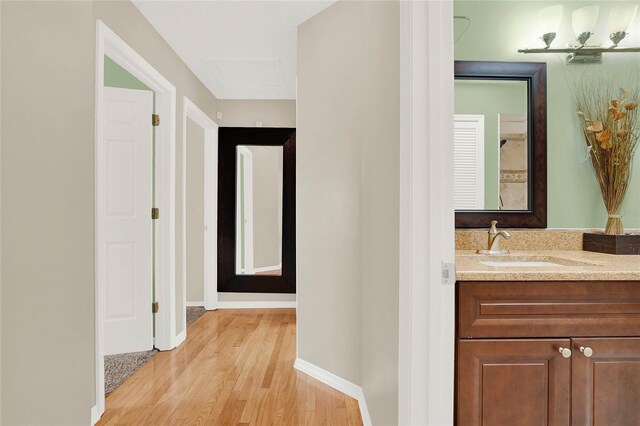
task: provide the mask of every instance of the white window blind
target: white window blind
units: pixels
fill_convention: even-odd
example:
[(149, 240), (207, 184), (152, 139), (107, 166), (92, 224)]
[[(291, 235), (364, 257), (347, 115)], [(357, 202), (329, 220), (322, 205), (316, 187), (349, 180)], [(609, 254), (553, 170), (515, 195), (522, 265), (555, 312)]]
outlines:
[(484, 210), (484, 115), (455, 115), (454, 136), (454, 204), (456, 210)]

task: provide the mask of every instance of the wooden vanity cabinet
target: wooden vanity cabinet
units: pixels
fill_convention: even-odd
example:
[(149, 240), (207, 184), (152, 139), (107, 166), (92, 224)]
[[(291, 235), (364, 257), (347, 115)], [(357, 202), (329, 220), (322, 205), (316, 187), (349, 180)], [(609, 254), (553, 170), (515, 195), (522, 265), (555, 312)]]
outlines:
[(456, 424), (462, 426), (528, 426), (532, 425), (613, 426), (640, 425), (640, 282), (459, 282), (457, 286), (456, 403)]
[(570, 359), (565, 358), (558, 352), (558, 347), (569, 347), (570, 343), (569, 339), (495, 340), (490, 339), (474, 340), (460, 340), (458, 342), (457, 425), (498, 425), (502, 426), (561, 425), (568, 425), (570, 416)]
[[(572, 408), (572, 425), (640, 425), (640, 338), (606, 338), (602, 339), (582, 338), (575, 338), (573, 342), (574, 351), (571, 360)], [(590, 357), (585, 357), (579, 352), (579, 347), (589, 348), (594, 352)]]

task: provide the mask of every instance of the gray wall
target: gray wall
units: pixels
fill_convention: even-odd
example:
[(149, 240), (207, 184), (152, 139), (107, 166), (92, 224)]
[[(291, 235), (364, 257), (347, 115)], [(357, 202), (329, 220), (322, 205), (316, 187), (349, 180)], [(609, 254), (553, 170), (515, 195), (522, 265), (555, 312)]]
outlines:
[(186, 192), (187, 200), (186, 212), (187, 216), (187, 269), (186, 298), (187, 302), (204, 302), (204, 296), (204, 129), (188, 117), (187, 122), (187, 164), (186, 168), (187, 176), (187, 188)]
[[(176, 172), (181, 177), (182, 128), (182, 96), (186, 95), (211, 117), (215, 117), (216, 100), (130, 2), (49, 2), (1, 2), (2, 98), (1, 160), (2, 208), (1, 275), (2, 379), (2, 424), (89, 424), (90, 408), (94, 405), (94, 157), (95, 21), (101, 19), (177, 87)], [(176, 182), (176, 209), (177, 241), (181, 241), (181, 182)], [(177, 247), (177, 297), (181, 297), (181, 247)]]
[(297, 240), (306, 243), (297, 245), (298, 284), (298, 356), (303, 359), (354, 383), (361, 384), (361, 286), (360, 255), (361, 132), (359, 111), (362, 105), (361, 81), (362, 17), (362, 5), (357, 2), (337, 2), (300, 26), (298, 32), (298, 64), (297, 191)]
[(264, 127), (296, 127), (296, 100), (218, 100), (218, 110), (223, 113), (223, 118), (217, 121), (221, 127), (254, 127), (257, 121), (262, 121)]
[(94, 352), (94, 316), (93, 179), (95, 48), (95, 32), (91, 2), (1, 2), (1, 69), (2, 210), (1, 215), (3, 235), (1, 243), (2, 283), (1, 311), (2, 343), (2, 424), (87, 424), (93, 400)]
[(399, 7), (397, 2), (368, 3), (364, 8), (363, 84), (362, 123), (361, 247), (362, 253), (362, 385), (373, 424), (388, 425), (397, 424), (398, 379), (399, 287), (399, 246), (400, 130)]
[[(2, 383), (2, 376), (1, 372), (2, 358), (1, 354), (2, 352), (1, 324), (2, 300), (2, 293), (1, 278), (2, 274), (1, 261), (1, 255), (0, 258), (0, 384)], [(1, 405), (2, 399), (2, 387), (0, 386), (0, 424), (2, 417)], [(1, 229), (1, 222), (2, 224), (1, 215), (2, 204), (1, 201), (1, 194), (0, 197), (0, 231)], [(0, 153), (0, 188), (1, 190), (1, 157)], [(1, 118), (0, 121), (0, 142), (1, 140), (1, 134), (2, 130), (1, 123)], [(0, 24), (2, 17), (2, 9), (0, 6)], [(0, 47), (2, 42), (1, 31), (0, 32)], [(0, 67), (0, 82), (2, 73), (1, 70), (1, 65)], [(0, 102), (0, 118), (1, 116), (1, 106), (2, 102)], [(0, 152), (1, 154), (1, 141), (0, 143)], [(0, 234), (0, 241), (2, 241), (2, 238)]]
[(298, 343), (299, 357), (363, 387), (373, 424), (397, 424), (399, 240), (399, 10), (397, 2), (338, 2), (299, 27), (298, 50), (298, 167), (297, 195), (298, 239), (305, 244), (298, 244)]

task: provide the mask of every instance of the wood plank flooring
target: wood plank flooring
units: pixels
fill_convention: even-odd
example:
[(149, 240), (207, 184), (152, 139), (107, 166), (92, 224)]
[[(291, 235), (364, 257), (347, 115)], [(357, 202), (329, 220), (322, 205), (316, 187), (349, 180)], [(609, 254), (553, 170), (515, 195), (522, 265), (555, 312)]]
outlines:
[(293, 368), (296, 352), (296, 321), (294, 309), (244, 309), (239, 310), (219, 310), (206, 313), (189, 327), (187, 340), (177, 349), (160, 353), (126, 381), (106, 399), (106, 410), (98, 425), (234, 425), (239, 426), (262, 425), (362, 425), (358, 402)]

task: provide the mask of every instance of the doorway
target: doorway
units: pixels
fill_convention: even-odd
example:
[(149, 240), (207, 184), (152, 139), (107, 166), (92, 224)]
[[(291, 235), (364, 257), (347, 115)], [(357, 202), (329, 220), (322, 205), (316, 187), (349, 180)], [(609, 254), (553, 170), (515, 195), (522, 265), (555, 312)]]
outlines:
[(179, 304), (177, 315), (180, 320), (178, 327), (178, 345), (185, 339), (188, 325), (204, 310), (213, 310), (218, 308), (218, 301), (216, 284), (217, 276), (217, 238), (216, 234), (217, 212), (217, 183), (218, 125), (188, 98), (183, 96), (183, 111), (182, 194), (183, 198), (182, 223), (183, 251), (182, 255), (183, 275), (182, 299), (183, 303)]
[(154, 332), (153, 315), (148, 304), (154, 301), (153, 274), (153, 225), (149, 215), (153, 205), (153, 146), (155, 141), (153, 121), (149, 119), (155, 112), (155, 93), (109, 57), (105, 55), (104, 62), (104, 175), (107, 188), (102, 194), (106, 211), (100, 212), (104, 217), (106, 243), (102, 247), (106, 261), (102, 270), (106, 289), (105, 336), (105, 395), (107, 396), (123, 383), (126, 379), (157, 353), (153, 341)]
[[(175, 215), (172, 208), (175, 204), (175, 87), (159, 73), (102, 22), (98, 20), (96, 44), (96, 123), (95, 154), (96, 167), (95, 186), (95, 254), (96, 270), (95, 281), (96, 313), (96, 404), (92, 412), (92, 419), (97, 420), (104, 412), (105, 396), (104, 355), (110, 351), (130, 350), (134, 345), (114, 349), (107, 346), (111, 325), (118, 325), (121, 332), (127, 316), (132, 317), (134, 313), (141, 312), (140, 324), (136, 326), (145, 336), (130, 339), (144, 341), (145, 350), (149, 345), (149, 330), (155, 321), (155, 337), (152, 333), (151, 345), (160, 350), (168, 350), (176, 346), (175, 309), (169, 309), (175, 302)], [(105, 60), (106, 56), (151, 91), (145, 95), (150, 100), (151, 92), (155, 93), (155, 109), (160, 121), (155, 131), (155, 150), (151, 147), (152, 139), (149, 127), (153, 118), (148, 114), (146, 124), (140, 126), (140, 140), (146, 139), (147, 143), (133, 149), (128, 136), (119, 135), (120, 142), (113, 143), (109, 128), (123, 121), (121, 105), (110, 107), (108, 102), (121, 102), (111, 89), (105, 87)], [(141, 221), (131, 228), (136, 237), (135, 243), (121, 235), (120, 240), (112, 240), (117, 230), (124, 230), (123, 220), (126, 216), (133, 224), (134, 216)], [(141, 117), (150, 113), (148, 102), (131, 100), (131, 105), (146, 103), (146, 110), (141, 105), (136, 114)], [(151, 221), (151, 207), (159, 208), (158, 220)], [(132, 255), (139, 245), (141, 260)], [(132, 124), (127, 133), (133, 133), (138, 126)], [(149, 322), (152, 306), (157, 313)], [(155, 253), (155, 265), (150, 258), (151, 252)], [(108, 123), (109, 113), (114, 117), (113, 123)], [(151, 282), (155, 282), (155, 298), (152, 289)], [(127, 298), (133, 291), (142, 292)], [(140, 188), (140, 193), (134, 192), (132, 188)], [(155, 187), (152, 192), (151, 183), (154, 179)], [(155, 156), (155, 167), (150, 159)], [(149, 159), (138, 162), (138, 157)], [(114, 297), (120, 304), (113, 305)], [(108, 325), (107, 317), (114, 322)], [(117, 96), (127, 96), (121, 91)]]

